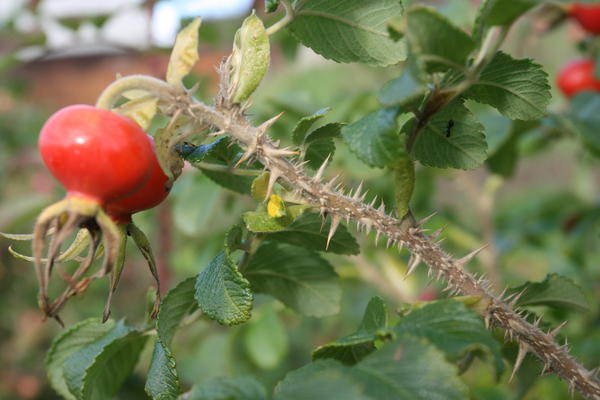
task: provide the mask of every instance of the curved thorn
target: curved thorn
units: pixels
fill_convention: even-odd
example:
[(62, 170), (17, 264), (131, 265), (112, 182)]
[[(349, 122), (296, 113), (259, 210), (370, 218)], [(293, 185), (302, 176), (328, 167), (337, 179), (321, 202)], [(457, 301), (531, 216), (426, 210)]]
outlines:
[(514, 377), (517, 371), (520, 367), (521, 366), (524, 359), (529, 350), (529, 346), (521, 342), (519, 346), (519, 349), (517, 357), (510, 377), (508, 382), (510, 383)]

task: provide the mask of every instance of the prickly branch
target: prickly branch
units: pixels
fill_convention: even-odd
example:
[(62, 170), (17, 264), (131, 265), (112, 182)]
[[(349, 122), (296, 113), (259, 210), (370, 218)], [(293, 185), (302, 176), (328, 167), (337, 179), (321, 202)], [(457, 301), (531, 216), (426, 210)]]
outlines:
[(582, 366), (569, 354), (568, 347), (557, 344), (554, 339), (557, 330), (545, 333), (538, 327), (539, 321), (531, 325), (522, 314), (514, 310), (518, 296), (506, 297), (502, 294), (493, 294), (490, 283), (483, 277), (478, 279), (465, 270), (465, 265), (481, 251), (483, 247), (459, 259), (454, 258), (446, 253), (436, 241), (439, 231), (426, 236), (422, 225), (427, 221), (415, 222), (410, 218), (399, 220), (385, 213), (383, 202), (376, 208), (373, 200), (370, 205), (364, 203), (366, 195), (358, 189), (352, 194), (344, 194), (336, 178), (326, 182), (322, 181), (328, 160), (318, 169), (314, 176), (307, 175), (302, 164), (294, 163), (287, 158), (297, 153), (288, 148), (280, 148), (270, 140), (266, 133), (277, 117), (270, 120), (257, 127), (252, 126), (243, 115), (243, 109), (226, 101), (217, 101), (215, 108), (198, 102), (189, 97), (186, 103), (179, 94), (177, 101), (183, 112), (228, 134), (246, 150), (239, 162), (255, 159), (262, 163), (270, 172), (269, 193), (277, 180), (282, 179), (297, 191), (297, 195), (331, 218), (330, 239), (341, 220), (351, 221), (366, 232), (375, 231), (377, 241), (381, 235), (386, 237), (388, 246), (396, 246), (400, 249), (407, 248), (411, 254), (407, 273), (411, 274), (422, 261), (427, 265), (429, 275), (444, 280), (451, 294), (460, 293), (464, 295), (480, 297), (487, 306), (484, 315), (487, 327), (502, 327), (510, 338), (518, 341), (520, 350), (513, 373), (518, 369), (526, 353), (531, 351), (543, 362), (545, 371), (553, 372), (569, 383), (570, 390), (576, 390), (588, 399), (600, 399), (600, 383), (595, 376), (595, 371), (589, 371)]

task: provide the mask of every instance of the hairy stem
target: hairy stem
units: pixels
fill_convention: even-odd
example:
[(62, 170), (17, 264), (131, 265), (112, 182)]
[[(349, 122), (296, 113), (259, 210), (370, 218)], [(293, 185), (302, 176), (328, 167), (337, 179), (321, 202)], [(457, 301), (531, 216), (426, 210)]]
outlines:
[(555, 373), (569, 383), (570, 387), (590, 399), (600, 399), (600, 384), (592, 372), (584, 368), (570, 355), (566, 346), (561, 346), (554, 341), (555, 332), (545, 333), (535, 324), (531, 324), (520, 314), (513, 310), (515, 296), (510, 304), (501, 294), (494, 293), (488, 280), (482, 277), (478, 279), (463, 268), (480, 250), (475, 251), (460, 259), (455, 259), (444, 251), (435, 240), (436, 235), (426, 236), (420, 226), (409, 226), (385, 212), (383, 207), (376, 208), (363, 202), (364, 198), (359, 192), (349, 196), (336, 189), (333, 181), (326, 183), (321, 182), (321, 169), (313, 178), (307, 175), (301, 165), (295, 164), (286, 157), (293, 153), (287, 149), (278, 148), (266, 135), (270, 122), (257, 127), (252, 126), (237, 108), (215, 108), (196, 101), (190, 97), (185, 109), (192, 117), (229, 133), (231, 137), (246, 149), (243, 159), (256, 158), (277, 178), (286, 182), (308, 203), (331, 215), (333, 228), (343, 219), (355, 222), (359, 229), (363, 228), (368, 232), (372, 229), (388, 238), (388, 245), (408, 248), (413, 259), (410, 265), (415, 266), (422, 260), (427, 265), (429, 274), (439, 279), (444, 279), (450, 292), (480, 297), (487, 306), (484, 315), (487, 327), (497, 326), (503, 328), (512, 339), (516, 339), (524, 352), (530, 351), (537, 355), (544, 364), (546, 369)]

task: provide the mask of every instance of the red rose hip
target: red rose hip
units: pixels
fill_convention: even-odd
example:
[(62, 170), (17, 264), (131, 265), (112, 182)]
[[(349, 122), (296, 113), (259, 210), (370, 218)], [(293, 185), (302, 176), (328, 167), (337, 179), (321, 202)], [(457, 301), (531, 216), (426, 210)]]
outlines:
[(595, 34), (600, 34), (600, 3), (591, 4), (575, 3), (570, 6), (569, 10), (569, 14), (578, 21), (583, 28), (590, 33)]
[(594, 75), (595, 64), (592, 60), (586, 59), (572, 61), (562, 68), (557, 76), (557, 85), (563, 94), (568, 97), (571, 97), (582, 91), (600, 91), (600, 81), (595, 78)]

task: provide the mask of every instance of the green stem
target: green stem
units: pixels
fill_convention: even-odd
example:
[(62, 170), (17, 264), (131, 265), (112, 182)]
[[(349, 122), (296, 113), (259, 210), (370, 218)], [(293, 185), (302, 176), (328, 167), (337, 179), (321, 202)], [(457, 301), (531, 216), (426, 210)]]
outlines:
[(175, 93), (173, 88), (162, 80), (146, 75), (132, 75), (118, 79), (105, 88), (100, 95), (96, 103), (96, 107), (106, 109), (111, 109), (117, 101), (125, 92), (133, 90), (140, 90), (151, 94), (163, 100), (170, 100)]
[(246, 169), (239, 168), (235, 168), (225, 165), (214, 164), (205, 162), (195, 162), (191, 164), (197, 168), (211, 171), (218, 172), (228, 173), (233, 175), (244, 176), (259, 176), (264, 171), (260, 170)]
[(281, 4), (282, 4), (285, 10), (285, 16), (280, 20), (266, 29), (266, 33), (270, 36), (274, 34), (288, 25), (292, 22), (295, 17), (295, 13), (293, 8), (289, 0), (281, 0)]

